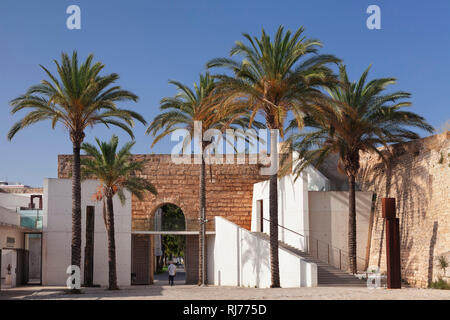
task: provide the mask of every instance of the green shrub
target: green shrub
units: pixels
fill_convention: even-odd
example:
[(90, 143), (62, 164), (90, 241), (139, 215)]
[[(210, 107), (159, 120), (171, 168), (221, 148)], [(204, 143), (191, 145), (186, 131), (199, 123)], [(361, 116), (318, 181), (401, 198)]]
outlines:
[(438, 259), (440, 269), (443, 270), (444, 276), (446, 273), (446, 268), (450, 267), (449, 266), (449, 263), (446, 257), (444, 256), (439, 256)]
[(430, 284), (430, 288), (437, 289), (450, 290), (450, 284), (441, 278), (436, 281), (434, 281)]

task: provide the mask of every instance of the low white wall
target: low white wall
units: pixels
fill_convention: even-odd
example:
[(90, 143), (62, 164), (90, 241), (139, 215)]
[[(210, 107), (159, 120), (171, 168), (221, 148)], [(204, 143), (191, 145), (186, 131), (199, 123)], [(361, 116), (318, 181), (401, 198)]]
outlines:
[[(43, 244), (43, 285), (65, 285), (68, 276), (65, 271), (70, 264), (71, 251), (72, 209), (72, 198), (71, 194), (72, 182), (68, 179), (44, 179)], [(82, 253), (81, 282), (83, 282), (83, 271), (85, 238), (86, 206), (95, 206), (94, 261), (94, 283), (106, 286), (108, 282), (108, 259), (107, 238), (102, 211), (102, 202), (94, 201), (93, 197), (99, 184), (94, 180), (83, 181), (81, 186), (82, 194)], [(123, 206), (116, 195), (113, 200), (115, 220), (115, 233), (117, 268), (117, 280), (119, 286), (130, 285), (131, 279), (131, 196), (130, 192), (125, 192), (126, 202)]]
[[(318, 245), (320, 259), (326, 262), (328, 260), (335, 266), (346, 264), (348, 258), (345, 253), (348, 252), (347, 242), (348, 236), (348, 192), (329, 191), (331, 192), (309, 192), (309, 202), (310, 244), (312, 253), (316, 253)], [(356, 206), (357, 244), (358, 270), (364, 269), (368, 237), (369, 220), (372, 201), (373, 192), (356, 192)], [(341, 260), (339, 263), (339, 255), (341, 255)], [(328, 250), (328, 243), (330, 247)]]
[[(261, 238), (221, 217), (215, 217), (215, 227), (216, 233), (214, 239), (210, 241), (210, 249), (213, 254), (208, 257), (208, 271), (209, 283), (220, 286), (237, 286), (266, 288), (270, 287), (271, 282), (269, 244), (267, 240)], [(281, 287), (308, 287), (317, 285), (317, 268), (316, 264), (306, 261), (301, 257), (294, 254), (280, 247), (279, 251), (280, 281)]]

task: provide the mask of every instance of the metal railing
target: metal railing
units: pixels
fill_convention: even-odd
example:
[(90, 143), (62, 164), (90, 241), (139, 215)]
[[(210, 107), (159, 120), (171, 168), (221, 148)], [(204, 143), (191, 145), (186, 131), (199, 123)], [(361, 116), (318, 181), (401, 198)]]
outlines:
[[(334, 246), (326, 242), (310, 236), (306, 236), (284, 226), (277, 224), (278, 228), (280, 228), (300, 237), (299, 243), (304, 249), (296, 248), (299, 250), (309, 254), (318, 260), (324, 262), (337, 268), (340, 270), (348, 270), (348, 252), (340, 248)], [(366, 263), (366, 259), (357, 256), (357, 265), (362, 265), (364, 269)], [(271, 223), (270, 219), (263, 218), (263, 220), (267, 221)], [(285, 242), (288, 245), (294, 246), (289, 243)]]
[(42, 230), (43, 224), (43, 209), (41, 208), (36, 208), (24, 207), (16, 206), (15, 212), (19, 214), (20, 217), (19, 222), (20, 226), (25, 227), (31, 229)]

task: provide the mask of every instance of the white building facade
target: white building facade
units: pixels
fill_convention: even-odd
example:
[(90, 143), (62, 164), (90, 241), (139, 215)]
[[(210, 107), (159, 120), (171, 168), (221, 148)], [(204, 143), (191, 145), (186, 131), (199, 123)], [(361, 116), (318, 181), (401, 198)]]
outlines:
[[(72, 213), (72, 197), (71, 193), (72, 183), (70, 179), (44, 179), (44, 210), (43, 233), (43, 272), (42, 279), (43, 285), (65, 285), (68, 277), (66, 271), (71, 261)], [(86, 210), (87, 206), (93, 206), (95, 214), (94, 257), (94, 283), (103, 286), (108, 286), (108, 257), (107, 236), (103, 216), (102, 202), (95, 200), (93, 196), (96, 192), (99, 184), (96, 180), (87, 180), (82, 182), (81, 188), (82, 192), (82, 261), (84, 261)], [(126, 201), (123, 206), (116, 195), (113, 200), (115, 219), (115, 233), (117, 268), (117, 280), (119, 286), (129, 286), (131, 282), (131, 193), (125, 192)], [(81, 268), (81, 283), (83, 278), (83, 268)]]
[[(280, 279), (282, 287), (309, 287), (318, 285), (318, 266), (302, 252), (343, 270), (347, 261), (348, 191), (328, 191), (329, 181), (321, 172), (313, 168), (309, 168), (296, 179), (291, 173), (278, 179), (278, 236), (281, 243), (279, 251)], [(208, 234), (207, 241), (207, 273), (208, 283), (220, 286), (240, 286), (266, 288), (271, 284), (270, 269), (269, 220), (269, 180), (254, 184), (251, 217), (251, 230), (244, 229), (219, 216), (215, 217), (215, 231)], [(70, 266), (72, 225), (72, 216), (71, 179), (44, 179), (44, 190), (43, 248), (42, 283), (46, 285), (65, 285), (68, 275), (65, 270)], [(92, 206), (95, 213), (94, 260), (94, 283), (104, 286), (108, 285), (108, 259), (107, 236), (103, 216), (102, 202), (96, 201), (94, 197), (98, 187), (98, 182), (94, 180), (82, 181), (82, 261), (84, 261), (86, 211), (88, 206)], [(132, 219), (131, 194), (127, 192), (125, 205), (121, 204), (118, 198), (114, 197), (115, 231), (118, 286), (131, 286), (133, 242)], [(372, 192), (357, 192), (357, 243), (358, 269), (364, 270), (367, 251), (368, 231), (372, 201)], [(83, 268), (81, 268), (81, 279), (83, 279)], [(151, 250), (155, 251), (154, 243)]]

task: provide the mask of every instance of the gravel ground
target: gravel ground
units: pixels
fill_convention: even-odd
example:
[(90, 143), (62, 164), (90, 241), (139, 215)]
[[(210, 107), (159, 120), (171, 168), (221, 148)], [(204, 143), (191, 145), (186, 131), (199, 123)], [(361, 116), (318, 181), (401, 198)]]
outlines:
[(407, 288), (399, 290), (375, 289), (356, 287), (330, 287), (263, 289), (251, 288), (223, 287), (199, 287), (195, 285), (180, 285), (172, 287), (165, 285), (154, 285), (150, 286), (140, 286), (124, 287), (117, 291), (109, 291), (104, 288), (83, 288), (83, 294), (77, 295), (69, 295), (64, 293), (65, 287), (24, 287), (9, 289), (3, 289), (0, 293), (0, 299), (92, 299), (96, 300), (113, 299), (133, 300), (137, 299), (164, 300), (255, 300), (269, 299), (273, 300), (282, 299), (320, 300), (324, 299), (353, 300), (367, 300), (430, 299), (435, 300), (439, 299), (450, 300), (450, 290), (423, 289)]

